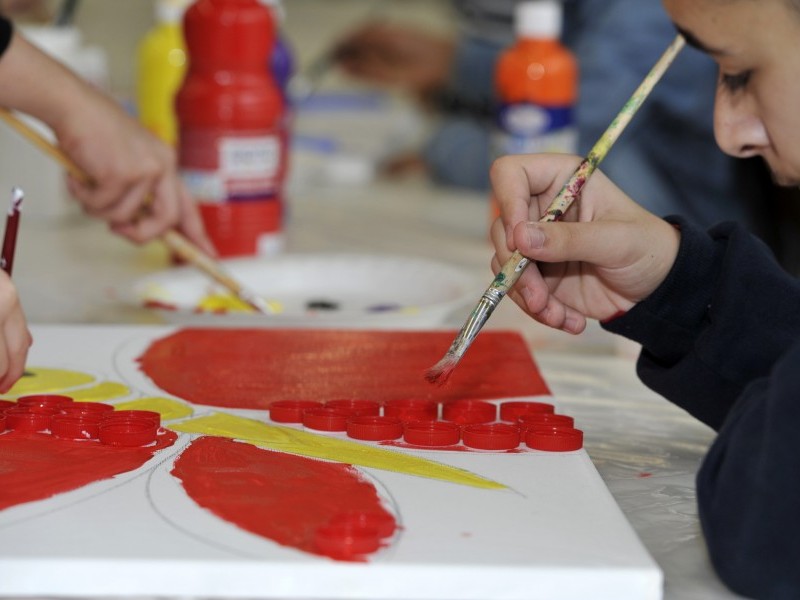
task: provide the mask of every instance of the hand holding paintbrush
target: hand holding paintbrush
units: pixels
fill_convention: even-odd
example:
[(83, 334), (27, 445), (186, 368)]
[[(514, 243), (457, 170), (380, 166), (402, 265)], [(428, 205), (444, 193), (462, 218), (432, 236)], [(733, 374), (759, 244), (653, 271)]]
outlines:
[[(666, 50), (622, 109), (570, 178), (561, 189), (539, 221), (550, 222), (558, 220), (579, 197), (588, 179), (608, 152), (638, 109), (667, 69), (684, 44), (684, 39), (679, 35)], [(516, 250), (510, 259), (504, 264), (471, 313), (443, 358), (426, 373), (426, 378), (432, 383), (444, 383), (502, 299), (515, 284), (530, 261)]]
[[(244, 286), (223, 269), (221, 265), (184, 236), (175, 230), (170, 230), (161, 235), (161, 240), (179, 257), (198, 268), (218, 283), (227, 289), (258, 312), (265, 313), (271, 313), (275, 312), (267, 301)], [(0, 107), (0, 118), (4, 121), (40, 150), (58, 162), (74, 177), (79, 181), (86, 182), (90, 180), (87, 174), (72, 160), (58, 148), (19, 119), (6, 109)]]

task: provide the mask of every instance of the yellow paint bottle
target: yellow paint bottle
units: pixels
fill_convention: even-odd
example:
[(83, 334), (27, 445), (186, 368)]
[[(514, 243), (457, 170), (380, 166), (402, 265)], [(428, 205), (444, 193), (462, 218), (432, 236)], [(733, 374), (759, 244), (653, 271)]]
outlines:
[(182, 17), (191, 0), (158, 0), (155, 6), (156, 24), (141, 41), (137, 49), (136, 95), (137, 110), (140, 122), (163, 140), (172, 145), (177, 143), (177, 124), (174, 106), (175, 95), (182, 82), (187, 66), (187, 57), (182, 28)]

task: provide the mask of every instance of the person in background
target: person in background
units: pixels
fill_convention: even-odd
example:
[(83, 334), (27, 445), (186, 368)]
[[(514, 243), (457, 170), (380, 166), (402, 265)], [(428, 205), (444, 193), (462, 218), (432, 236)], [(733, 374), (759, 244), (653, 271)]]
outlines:
[[(800, 281), (786, 272), (764, 244), (738, 224), (729, 221), (706, 230), (679, 216), (661, 217), (645, 210), (601, 172), (596, 172), (584, 187), (580, 202), (567, 211), (562, 222), (538, 223), (538, 218), (580, 161), (579, 157), (547, 154), (500, 157), (491, 170), (493, 192), (502, 216), (492, 226), (495, 273), (515, 249), (533, 261), (508, 295), (530, 316), (543, 324), (575, 334), (583, 331), (587, 319), (597, 319), (605, 329), (641, 343), (637, 372), (644, 383), (718, 432), (697, 474), (697, 497), (700, 521), (712, 564), (722, 581), (738, 594), (761, 599), (800, 599), (800, 453), (797, 449), (797, 433), (800, 429)], [(796, 188), (800, 183), (800, 57), (800, 4), (795, 0), (663, 0), (668, 13), (689, 44), (709, 54), (719, 64), (713, 126), (719, 147), (733, 157), (763, 160), (777, 184)], [(704, 203), (710, 198), (698, 195), (693, 201)]]
[[(0, 16), (0, 105), (35, 117), (49, 126), (55, 134), (58, 145), (91, 179), (86, 183), (70, 177), (68, 183), (69, 191), (80, 203), (86, 213), (107, 223), (112, 231), (136, 243), (143, 243), (156, 238), (169, 229), (176, 228), (205, 251), (214, 255), (214, 249), (206, 235), (196, 206), (184, 186), (177, 170), (174, 151), (142, 127), (115, 102), (32, 45), (16, 32), (8, 19)], [(4, 272), (0, 272), (0, 392), (6, 392), (22, 374), (31, 338), (14, 284)], [(16, 182), (23, 188), (25, 182)]]
[[(490, 139), (495, 111), (494, 68), (498, 54), (513, 42), (513, 12), (518, 0), (452, 0), (461, 27), (454, 39), (396, 23), (372, 22), (356, 29), (339, 42), (338, 65), (353, 78), (410, 92), (422, 105), (441, 114), (440, 123), (418, 155), (399, 157), (389, 169), (412, 166), (425, 169), (437, 183), (487, 191), (492, 157)], [(603, 164), (625, 190), (657, 214), (681, 213), (700, 225), (709, 225), (723, 218), (750, 221), (756, 216), (745, 200), (763, 185), (759, 167), (726, 157), (714, 144), (711, 117), (714, 94), (713, 61), (689, 48), (682, 53), (642, 107), (635, 123), (625, 132)], [(575, 112), (579, 136), (578, 154), (586, 154), (672, 39), (675, 34), (659, 0), (564, 0), (564, 43), (575, 53), (580, 68), (579, 97)], [(710, 199), (703, 204), (693, 201), (699, 195)]]

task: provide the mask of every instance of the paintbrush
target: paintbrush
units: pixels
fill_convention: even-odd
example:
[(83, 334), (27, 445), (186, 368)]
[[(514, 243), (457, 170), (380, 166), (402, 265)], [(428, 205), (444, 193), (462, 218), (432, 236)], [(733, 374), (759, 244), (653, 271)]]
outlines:
[[(580, 195), (585, 184), (632, 118), (684, 45), (685, 39), (679, 34), (659, 59), (572, 175), (563, 186), (539, 220), (545, 222), (558, 221)], [(425, 376), (429, 382), (443, 384), (450, 375), (499, 303), (516, 282), (531, 261), (515, 251), (502, 267), (469, 316), (445, 355), (439, 362), (428, 370)]]
[(12, 199), (7, 214), (7, 218), (2, 247), (2, 252), (0, 255), (0, 269), (4, 270), (10, 277), (12, 273), (21, 211), (21, 206), (24, 196), (22, 190), (15, 186), (12, 190)]
[[(195, 266), (227, 289), (237, 297), (258, 312), (268, 314), (276, 312), (267, 301), (254, 292), (246, 288), (234, 278), (216, 261), (205, 253), (187, 238), (174, 229), (166, 232), (160, 238), (176, 255), (188, 263)], [(0, 107), (0, 118), (4, 121), (39, 149), (62, 165), (74, 177), (85, 182), (90, 180), (87, 174), (73, 161), (56, 146), (26, 124), (5, 108)]]

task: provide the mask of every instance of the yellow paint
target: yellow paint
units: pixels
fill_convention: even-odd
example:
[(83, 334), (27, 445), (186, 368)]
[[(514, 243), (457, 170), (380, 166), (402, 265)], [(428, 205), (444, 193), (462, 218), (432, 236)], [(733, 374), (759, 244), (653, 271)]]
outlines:
[(26, 367), (26, 374), (19, 379), (7, 393), (7, 397), (17, 397), (30, 394), (51, 393), (59, 392), (86, 385), (95, 381), (95, 377), (85, 373), (67, 370), (36, 367)]
[(486, 489), (505, 489), (504, 485), (479, 476), (468, 471), (421, 458), (369, 445), (285, 427), (271, 425), (255, 420), (222, 413), (213, 414), (171, 425), (170, 429), (179, 432), (213, 435), (242, 440), (268, 449), (335, 461), (365, 467), (374, 468)]
[(160, 413), (163, 421), (167, 421), (187, 417), (192, 415), (194, 411), (189, 405), (173, 399), (162, 397), (147, 397), (115, 404), (116, 410), (145, 410), (154, 411)]
[(73, 391), (68, 394), (76, 401), (93, 401), (100, 402), (128, 396), (131, 394), (130, 388), (120, 383), (114, 382), (102, 382), (94, 386)]
[[(229, 312), (254, 312), (254, 309), (248, 304), (237, 297), (231, 294), (216, 293), (207, 295), (200, 300), (197, 305), (197, 309), (202, 312), (228, 313)], [(266, 300), (267, 305), (272, 309), (274, 313), (279, 313), (283, 311), (283, 307), (281, 303), (273, 300)]]

